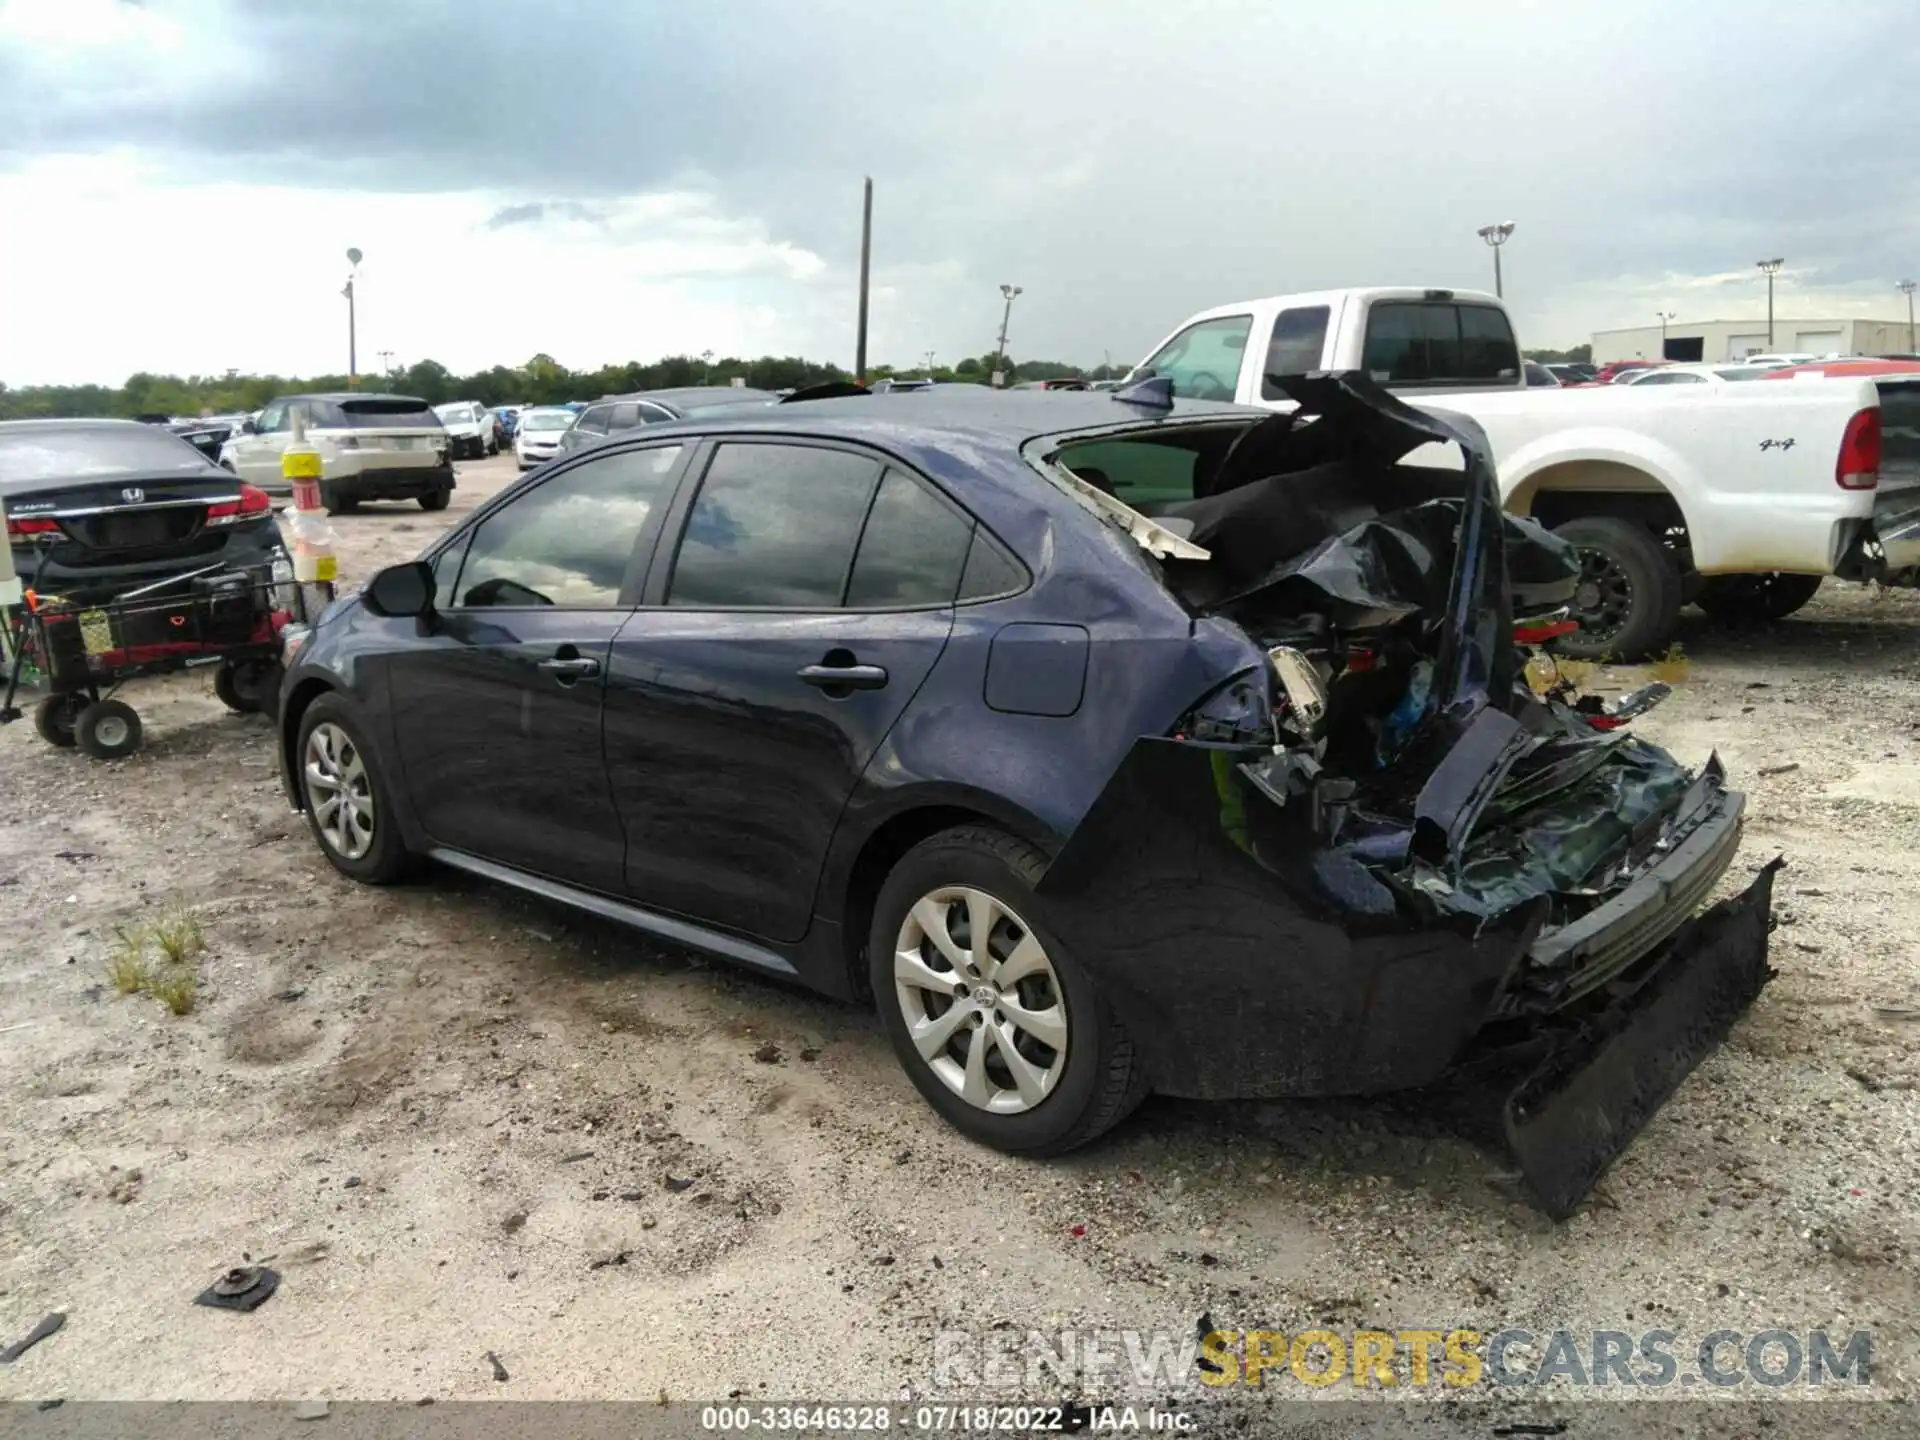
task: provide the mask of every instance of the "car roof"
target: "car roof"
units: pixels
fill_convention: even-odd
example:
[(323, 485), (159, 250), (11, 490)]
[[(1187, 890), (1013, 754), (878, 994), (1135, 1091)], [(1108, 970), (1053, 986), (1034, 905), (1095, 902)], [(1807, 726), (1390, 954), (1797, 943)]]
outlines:
[(0, 433), (14, 433), (26, 431), (50, 432), (58, 430), (92, 430), (133, 429), (148, 430), (159, 428), (128, 419), (96, 417), (92, 418), (34, 418), (0, 421)]
[[(339, 392), (310, 392), (276, 396), (274, 403), (302, 400), (320, 400), (333, 402), (377, 400), (382, 401), (398, 401), (430, 408), (420, 397), (383, 392), (343, 391)], [(469, 402), (445, 402), (450, 403), (473, 403)]]
[(673, 430), (713, 432), (814, 434), (914, 447), (960, 438), (1016, 450), (1032, 439), (1125, 426), (1144, 426), (1201, 419), (1261, 418), (1270, 411), (1227, 403), (1177, 399), (1167, 411), (1126, 403), (1111, 392), (998, 389), (966, 384), (941, 384), (896, 396), (854, 395), (718, 411), (669, 425), (647, 427), (650, 434)]

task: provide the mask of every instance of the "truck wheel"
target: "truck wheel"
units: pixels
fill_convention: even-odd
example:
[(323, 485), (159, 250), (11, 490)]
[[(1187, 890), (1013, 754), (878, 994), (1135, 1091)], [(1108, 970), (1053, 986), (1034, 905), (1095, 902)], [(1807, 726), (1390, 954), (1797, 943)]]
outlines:
[(1032, 890), (1047, 862), (1031, 847), (998, 831), (969, 827), (942, 832), (912, 849), (890, 873), (878, 897), (869, 942), (870, 978), (885, 1030), (911, 1081), (934, 1110), (962, 1133), (997, 1150), (1026, 1155), (1058, 1155), (1094, 1139), (1126, 1116), (1147, 1093), (1145, 1066), (1090, 974), (1056, 937), (1035, 923), (1043, 906)]
[(83, 752), (96, 759), (107, 760), (122, 758), (134, 752), (141, 744), (142, 728), (138, 715), (131, 707), (117, 700), (104, 700), (87, 705), (79, 714), (74, 725), (75, 742)]
[(1664, 648), (1671, 639), (1680, 605), (1681, 575), (1670, 553), (1644, 528), (1628, 520), (1593, 515), (1572, 520), (1555, 527), (1553, 532), (1574, 546), (1583, 565), (1571, 608), (1582, 629), (1553, 642), (1557, 652), (1575, 659), (1638, 661)]
[(322, 507), (328, 515), (336, 515), (352, 513), (357, 507), (357, 499), (339, 493), (329, 486), (323, 484), (321, 488)]
[(451, 493), (443, 489), (419, 495), (418, 502), (423, 511), (440, 511), (448, 507)]
[(1809, 602), (1820, 588), (1823, 576), (1769, 572), (1718, 575), (1705, 577), (1694, 599), (1701, 609), (1718, 619), (1732, 623), (1754, 623), (1778, 620), (1796, 612)]
[(91, 703), (87, 695), (75, 692), (46, 697), (36, 705), (33, 716), (36, 733), (46, 742), (57, 747), (70, 748), (76, 744), (75, 723), (79, 714)]

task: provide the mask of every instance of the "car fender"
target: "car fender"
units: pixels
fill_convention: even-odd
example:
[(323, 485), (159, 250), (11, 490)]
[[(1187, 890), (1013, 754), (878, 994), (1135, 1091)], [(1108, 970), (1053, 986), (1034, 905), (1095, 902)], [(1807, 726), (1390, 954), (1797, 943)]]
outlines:
[[(1607, 493), (1623, 489), (1666, 494), (1678, 505), (1691, 533), (1709, 506), (1707, 481), (1694, 464), (1674, 448), (1650, 435), (1609, 426), (1557, 430), (1522, 445), (1503, 458), (1497, 470), (1505, 508), (1523, 514), (1531, 512), (1534, 496), (1545, 491), (1577, 491), (1583, 488)], [(1569, 479), (1578, 477), (1580, 467), (1590, 467), (1598, 483), (1555, 485), (1548, 473), (1565, 470)], [(1609, 480), (1597, 477), (1631, 471), (1638, 481)]]

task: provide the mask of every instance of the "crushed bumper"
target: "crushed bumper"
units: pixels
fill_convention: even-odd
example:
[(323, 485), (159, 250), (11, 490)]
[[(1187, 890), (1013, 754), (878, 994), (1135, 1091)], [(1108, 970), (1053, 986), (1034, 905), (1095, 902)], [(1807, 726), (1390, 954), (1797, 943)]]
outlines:
[(1503, 1109), (1503, 1133), (1533, 1201), (1554, 1219), (1568, 1216), (1690, 1072), (1715, 1050), (1775, 973), (1767, 962), (1772, 882), (1780, 860), (1766, 866), (1743, 894), (1713, 907), (1690, 921), (1665, 949), (1638, 968), (1636, 980), (1614, 986), (1604, 1005), (1557, 1038), (1550, 1052), (1508, 1095)]
[(325, 483), (338, 498), (354, 500), (415, 499), (422, 495), (453, 490), (455, 483), (454, 471), (450, 463), (431, 467), (381, 468), (363, 470), (355, 474), (339, 476)]

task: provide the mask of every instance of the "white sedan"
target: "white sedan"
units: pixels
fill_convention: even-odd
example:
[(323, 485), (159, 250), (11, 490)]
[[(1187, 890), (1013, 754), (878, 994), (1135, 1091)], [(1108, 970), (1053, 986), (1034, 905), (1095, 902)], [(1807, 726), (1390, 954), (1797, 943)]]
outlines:
[(514, 444), (519, 469), (525, 470), (545, 462), (557, 453), (561, 436), (573, 425), (576, 416), (573, 410), (563, 407), (538, 407), (522, 411), (520, 416)]
[(473, 402), (454, 402), (435, 407), (435, 411), (449, 435), (453, 458), (477, 458), (498, 453), (499, 447), (493, 415), (485, 407)]

